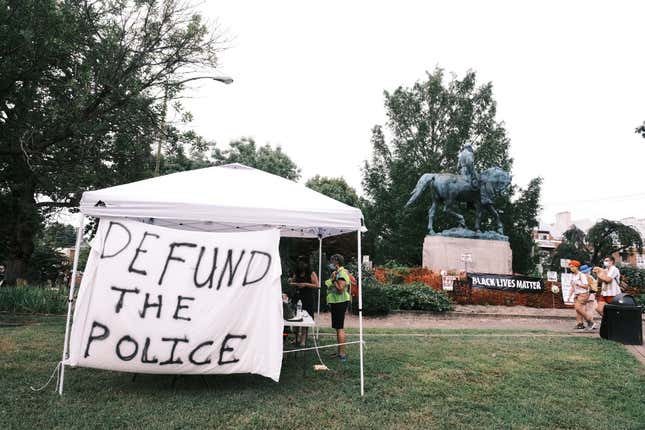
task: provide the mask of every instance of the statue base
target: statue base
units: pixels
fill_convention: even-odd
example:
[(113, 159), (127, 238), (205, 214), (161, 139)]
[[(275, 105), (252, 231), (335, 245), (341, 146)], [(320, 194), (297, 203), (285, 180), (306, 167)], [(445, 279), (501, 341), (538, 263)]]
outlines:
[[(512, 274), (512, 253), (508, 240), (475, 239), (434, 235), (425, 237), (423, 251), (423, 266), (437, 272), (442, 270), (459, 272), (465, 270), (476, 273)], [(470, 254), (472, 261), (466, 263), (462, 259), (463, 254)]]
[(494, 231), (483, 231), (477, 232), (469, 229), (456, 227), (450, 229), (444, 230), (435, 234), (437, 236), (454, 237), (458, 238), (477, 239), (486, 240), (507, 241), (509, 240), (508, 236), (499, 233)]

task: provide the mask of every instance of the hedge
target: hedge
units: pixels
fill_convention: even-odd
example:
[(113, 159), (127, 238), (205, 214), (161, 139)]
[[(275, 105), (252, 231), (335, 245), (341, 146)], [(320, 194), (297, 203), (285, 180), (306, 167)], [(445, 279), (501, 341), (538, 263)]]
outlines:
[(415, 310), (435, 312), (446, 312), (453, 309), (453, 304), (449, 297), (442, 291), (437, 291), (422, 283), (417, 283), (394, 285), (383, 287), (389, 299), (392, 309), (409, 310)]
[(16, 287), (0, 287), (0, 311), (14, 313), (64, 314), (67, 310), (67, 299), (66, 288), (58, 289), (46, 287), (30, 286), (18, 286)]

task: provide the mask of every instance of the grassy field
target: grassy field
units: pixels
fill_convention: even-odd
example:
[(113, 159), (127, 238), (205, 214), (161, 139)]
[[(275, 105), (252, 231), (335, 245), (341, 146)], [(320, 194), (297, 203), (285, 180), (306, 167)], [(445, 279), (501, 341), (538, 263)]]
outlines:
[[(357, 348), (350, 349), (350, 359), (345, 365), (325, 359), (333, 371), (315, 374), (309, 365), (305, 377), (301, 363), (294, 359), (286, 360), (280, 384), (261, 377), (245, 375), (207, 377), (208, 387), (197, 377), (180, 378), (172, 389), (171, 377), (143, 375), (132, 383), (130, 375), (89, 369), (70, 369), (66, 374), (66, 392), (62, 399), (50, 389), (35, 394), (28, 386), (43, 384), (59, 358), (65, 323), (62, 318), (46, 318), (38, 324), (0, 328), (0, 429), (27, 428), (274, 428), (287, 429), (310, 428), (332, 429), (339, 428), (510, 428), (645, 429), (645, 369), (618, 344), (594, 338), (557, 338), (534, 336), (508, 337), (506, 332), (460, 331), (457, 336), (439, 337), (393, 336), (377, 332), (370, 332), (366, 353), (366, 396), (360, 398)], [(600, 369), (612, 369), (607, 377), (600, 376)], [(332, 342), (327, 335), (322, 342)], [(500, 336), (477, 336), (496, 333)]]

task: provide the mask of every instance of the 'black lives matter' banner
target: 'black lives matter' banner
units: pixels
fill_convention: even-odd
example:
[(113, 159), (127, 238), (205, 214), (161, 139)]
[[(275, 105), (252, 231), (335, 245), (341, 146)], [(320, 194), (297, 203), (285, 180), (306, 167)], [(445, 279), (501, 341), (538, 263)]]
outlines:
[(102, 219), (95, 238), (79, 292), (71, 334), (69, 365), (139, 373), (204, 374), (256, 373), (278, 380), (282, 361), (282, 330), (283, 326), (280, 283), (279, 230), (233, 233), (213, 233), (177, 230), (125, 220)]
[(489, 274), (471, 273), (467, 275), (472, 288), (481, 288), (517, 292), (542, 292), (544, 287), (542, 278), (538, 278), (514, 275)]

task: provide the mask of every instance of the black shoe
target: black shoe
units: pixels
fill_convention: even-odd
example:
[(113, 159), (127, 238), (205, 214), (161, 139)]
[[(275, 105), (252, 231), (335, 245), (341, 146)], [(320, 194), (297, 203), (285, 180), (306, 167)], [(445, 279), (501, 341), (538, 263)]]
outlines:
[(574, 328), (574, 330), (584, 330), (585, 328), (584, 324), (582, 323), (578, 323)]

